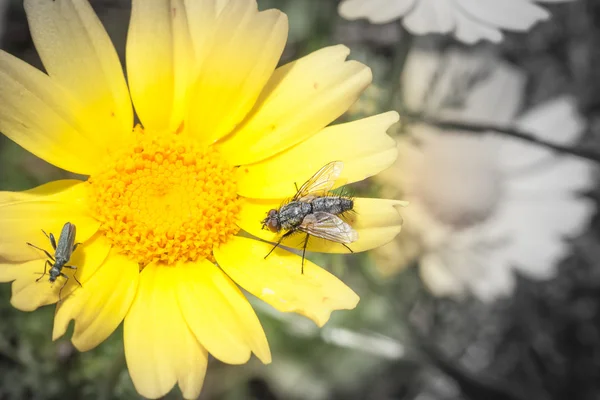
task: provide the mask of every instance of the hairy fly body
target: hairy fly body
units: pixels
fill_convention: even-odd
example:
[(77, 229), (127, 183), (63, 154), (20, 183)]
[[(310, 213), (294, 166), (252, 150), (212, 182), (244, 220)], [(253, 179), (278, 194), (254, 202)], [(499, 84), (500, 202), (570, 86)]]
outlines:
[[(67, 222), (62, 229), (57, 243), (54, 235), (50, 232), (49, 236), (45, 231), (41, 230), (48, 238), (55, 252), (54, 256), (44, 249), (27, 242), (28, 245), (42, 251), (48, 256), (49, 260), (46, 261), (43, 274), (35, 281), (39, 281), (48, 273), (49, 277), (49, 282), (54, 283), (59, 276), (65, 278), (65, 282), (61, 288), (59, 294), (59, 299), (61, 300), (61, 293), (69, 278), (61, 269), (66, 268), (76, 270), (75, 266), (66, 265), (69, 261), (72, 254), (80, 243), (75, 243), (76, 233), (76, 228), (74, 224)], [(81, 286), (81, 284), (73, 273), (74, 280)], [(51, 268), (48, 271), (48, 265)]]
[(358, 233), (351, 228), (349, 224), (343, 221), (339, 216), (353, 210), (354, 204), (351, 198), (331, 193), (334, 184), (343, 169), (343, 162), (338, 161), (327, 164), (299, 188), (291, 201), (284, 204), (278, 209), (271, 209), (262, 223), (264, 228), (266, 227), (273, 232), (284, 232), (280, 239), (266, 256), (270, 255), (273, 250), (278, 247), (283, 239), (297, 232), (302, 232), (306, 233), (303, 249), (302, 262), (302, 274), (306, 248), (311, 235), (344, 245), (348, 250), (353, 251), (346, 245), (358, 240)]

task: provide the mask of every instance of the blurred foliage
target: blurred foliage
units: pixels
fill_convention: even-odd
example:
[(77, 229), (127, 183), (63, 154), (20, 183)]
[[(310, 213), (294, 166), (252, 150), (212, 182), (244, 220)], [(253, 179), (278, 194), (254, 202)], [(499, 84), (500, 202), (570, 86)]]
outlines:
[[(575, 248), (577, 253), (562, 265), (558, 278), (540, 285), (521, 278), (516, 296), (488, 306), (471, 300), (460, 303), (432, 298), (422, 287), (416, 269), (407, 269), (389, 280), (379, 277), (369, 254), (334, 256), (311, 254), (309, 258), (341, 278), (362, 297), (356, 310), (336, 312), (323, 330), (303, 317), (280, 313), (251, 297), (270, 342), (274, 363), (265, 367), (255, 359), (243, 366), (228, 366), (211, 359), (201, 399), (248, 399), (475, 399), (516, 399), (524, 393), (531, 399), (597, 399), (600, 392), (600, 275), (598, 268), (597, 220), (591, 232)], [(122, 329), (95, 350), (78, 353), (68, 341), (69, 334), (54, 343), (52, 339), (53, 307), (44, 307), (32, 313), (19, 312), (10, 306), (10, 284), (0, 285), (0, 399), (63, 399), (68, 398), (139, 399), (126, 371), (122, 347)], [(567, 90), (578, 97), (593, 127), (600, 121), (600, 6), (592, 0), (583, 0), (563, 14), (555, 14), (554, 23), (541, 25), (527, 35), (510, 35), (498, 49), (503, 56), (526, 70), (532, 78), (528, 102), (536, 102)], [(260, 9), (278, 7), (289, 15), (290, 37), (281, 62), (287, 62), (324, 46), (343, 43), (351, 48), (351, 57), (372, 67), (375, 82), (342, 120), (354, 119), (402, 106), (399, 97), (399, 73), (410, 42), (396, 23), (374, 27), (363, 21), (345, 22), (337, 14), (335, 0), (258, 0)], [(0, 137), (0, 189), (23, 190), (51, 180), (73, 177), (25, 151), (4, 137)], [(30, 39), (21, 1), (13, 0), (3, 28), (2, 48), (41, 68)], [(123, 57), (129, 9), (127, 0), (95, 0), (91, 1)], [(367, 341), (330, 340), (337, 327), (366, 335)], [(373, 351), (376, 341), (387, 337), (401, 348), (398, 354)], [(437, 36), (416, 39), (413, 44), (444, 48), (451, 40)], [(369, 181), (354, 186), (356, 194), (375, 195), (377, 191)], [(181, 397), (176, 388), (167, 398), (174, 399)], [(484, 44), (472, 48), (474, 52), (489, 45)], [(591, 133), (593, 144), (600, 135)]]

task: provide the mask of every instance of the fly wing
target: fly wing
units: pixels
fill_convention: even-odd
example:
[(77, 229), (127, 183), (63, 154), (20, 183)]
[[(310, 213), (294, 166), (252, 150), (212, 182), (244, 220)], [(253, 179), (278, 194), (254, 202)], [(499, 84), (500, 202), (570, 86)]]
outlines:
[(348, 244), (358, 240), (358, 234), (351, 226), (335, 215), (324, 212), (315, 212), (315, 213), (307, 215), (298, 229), (304, 232), (314, 236), (329, 240), (334, 242)]
[(293, 199), (293, 201), (302, 200), (308, 200), (312, 198), (326, 195), (332, 188), (336, 180), (342, 172), (343, 166), (343, 162), (339, 161), (334, 161), (325, 165), (300, 187)]

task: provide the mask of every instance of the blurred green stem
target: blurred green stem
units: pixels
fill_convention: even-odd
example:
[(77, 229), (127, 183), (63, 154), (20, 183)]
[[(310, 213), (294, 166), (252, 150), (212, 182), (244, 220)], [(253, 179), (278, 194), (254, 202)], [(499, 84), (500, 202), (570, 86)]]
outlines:
[(596, 151), (581, 147), (573, 147), (560, 145), (538, 138), (534, 134), (520, 130), (513, 126), (501, 126), (490, 124), (475, 123), (438, 119), (431, 117), (417, 114), (401, 113), (401, 117), (406, 119), (408, 122), (413, 121), (423, 122), (437, 127), (443, 129), (452, 130), (456, 130), (481, 134), (493, 133), (507, 136), (521, 140), (558, 152), (577, 156), (592, 161), (596, 163), (600, 163), (600, 153)]

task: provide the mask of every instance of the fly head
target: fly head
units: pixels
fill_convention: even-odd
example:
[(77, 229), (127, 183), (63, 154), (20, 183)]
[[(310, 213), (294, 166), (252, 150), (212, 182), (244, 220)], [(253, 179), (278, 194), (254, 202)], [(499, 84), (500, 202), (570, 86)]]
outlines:
[(267, 216), (262, 222), (262, 226), (263, 230), (266, 226), (271, 232), (279, 232), (281, 228), (281, 225), (279, 219), (279, 215), (278, 210), (274, 209), (272, 209), (268, 211)]

